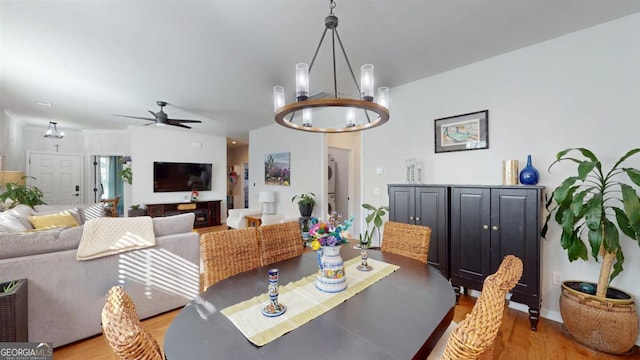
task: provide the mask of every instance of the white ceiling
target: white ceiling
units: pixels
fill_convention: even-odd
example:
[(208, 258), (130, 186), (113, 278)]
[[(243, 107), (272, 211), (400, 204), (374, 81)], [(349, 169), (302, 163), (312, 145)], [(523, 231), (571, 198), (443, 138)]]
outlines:
[[(248, 130), (273, 124), (272, 85), (284, 85), (289, 101), (293, 100), (295, 63), (310, 62), (324, 28), (324, 18), (329, 12), (329, 0), (176, 0), (170, 1), (128, 0), (110, 1), (84, 0), (46, 1), (0, 0), (0, 105), (7, 113), (28, 123), (45, 127), (49, 121), (58, 121), (60, 129), (114, 129), (147, 123), (142, 120), (114, 117), (113, 113), (147, 117), (149, 110), (157, 111), (156, 99), (170, 103), (165, 109), (170, 118), (203, 120), (189, 130), (248, 141)], [(357, 77), (361, 63), (373, 63), (376, 67), (376, 85), (393, 87), (634, 13), (640, 12), (640, 0), (512, 0), (422, 1), (412, 0), (338, 0), (334, 11), (340, 20), (338, 30)], [(329, 44), (327, 39), (311, 72), (311, 91), (331, 91)], [(339, 56), (338, 76), (345, 79), (338, 84), (340, 92), (355, 93), (353, 83)], [(48, 101), (51, 107), (36, 105), (35, 100)]]

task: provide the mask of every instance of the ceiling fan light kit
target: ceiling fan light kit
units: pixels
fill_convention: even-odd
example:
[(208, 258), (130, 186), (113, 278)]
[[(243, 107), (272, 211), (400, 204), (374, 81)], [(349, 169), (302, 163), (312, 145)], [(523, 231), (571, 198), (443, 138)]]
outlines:
[(150, 118), (133, 116), (114, 114), (111, 115), (117, 116), (144, 120), (153, 121), (152, 123), (144, 124), (147, 125), (151, 125), (162, 126), (169, 125), (189, 129), (192, 127), (184, 124), (185, 123), (203, 123), (199, 120), (175, 119), (169, 118), (167, 114), (163, 109), (168, 103), (164, 101), (156, 101), (156, 104), (160, 107), (160, 111), (156, 112), (149, 110), (148, 111), (154, 118)]
[[(286, 105), (284, 87), (279, 85), (273, 87), (273, 95), (275, 119), (278, 124), (290, 128), (303, 131), (325, 133), (336, 133), (358, 131), (373, 128), (386, 123), (389, 119), (389, 87), (379, 87), (376, 101), (374, 103), (374, 65), (370, 64), (361, 65), (360, 84), (359, 86), (337, 30), (338, 19), (333, 13), (335, 2), (330, 0), (330, 13), (325, 19), (325, 29), (310, 64), (302, 63), (296, 64), (296, 102)], [(321, 98), (321, 93), (310, 96), (309, 85), (309, 75), (324, 39), (328, 30), (331, 30), (332, 44), (333, 84), (334, 88), (333, 97), (327, 98)], [(360, 95), (360, 99), (340, 98), (337, 86), (336, 57), (336, 39), (341, 49), (351, 76)], [(312, 110), (327, 109), (330, 108), (346, 108), (345, 120), (342, 124), (326, 126), (313, 126)], [(356, 120), (356, 110), (362, 110), (364, 115), (361, 121)], [(301, 120), (298, 124), (294, 122), (297, 113), (302, 113)], [(376, 116), (372, 120), (372, 115)]]

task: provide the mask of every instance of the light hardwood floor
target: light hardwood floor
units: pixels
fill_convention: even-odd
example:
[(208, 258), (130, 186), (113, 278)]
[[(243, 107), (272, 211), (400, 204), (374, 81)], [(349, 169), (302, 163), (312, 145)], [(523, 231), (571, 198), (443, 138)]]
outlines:
[[(572, 360), (603, 359), (622, 360), (640, 359), (640, 350), (636, 347), (632, 354), (625, 356), (616, 356), (599, 353), (582, 346), (568, 338), (562, 332), (560, 324), (546, 319), (541, 319), (538, 328), (538, 332), (534, 332), (529, 329), (528, 314), (512, 309), (507, 309), (495, 345), (494, 358), (504, 360)], [(54, 350), (54, 360), (114, 360), (118, 359), (112, 352), (102, 335), (100, 335), (59, 348)], [(164, 334), (179, 310), (175, 310), (143, 321), (144, 326), (162, 346)], [(455, 312), (454, 321), (458, 322), (464, 319), (465, 315), (470, 312), (475, 302), (475, 298), (462, 295)]]

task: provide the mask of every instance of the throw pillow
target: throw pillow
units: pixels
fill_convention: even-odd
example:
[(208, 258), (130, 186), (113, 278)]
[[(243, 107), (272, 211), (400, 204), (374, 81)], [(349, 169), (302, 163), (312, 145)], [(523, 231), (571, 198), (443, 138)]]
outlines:
[(20, 221), (20, 220), (9, 211), (7, 211), (0, 214), (0, 232), (8, 233), (19, 232), (27, 230), (27, 229)]
[(78, 226), (78, 224), (74, 217), (67, 211), (65, 211), (55, 214), (36, 216), (29, 216), (29, 220), (33, 225), (35, 229), (40, 229), (60, 227), (66, 226), (69, 227), (74, 227)]

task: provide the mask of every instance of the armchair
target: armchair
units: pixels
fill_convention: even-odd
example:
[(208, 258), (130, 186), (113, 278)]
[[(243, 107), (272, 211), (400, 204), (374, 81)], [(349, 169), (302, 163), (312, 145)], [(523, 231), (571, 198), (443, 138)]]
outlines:
[(227, 228), (233, 228), (237, 229), (246, 228), (246, 215), (253, 216), (258, 216), (262, 214), (262, 209), (228, 209), (228, 216), (226, 222)]

